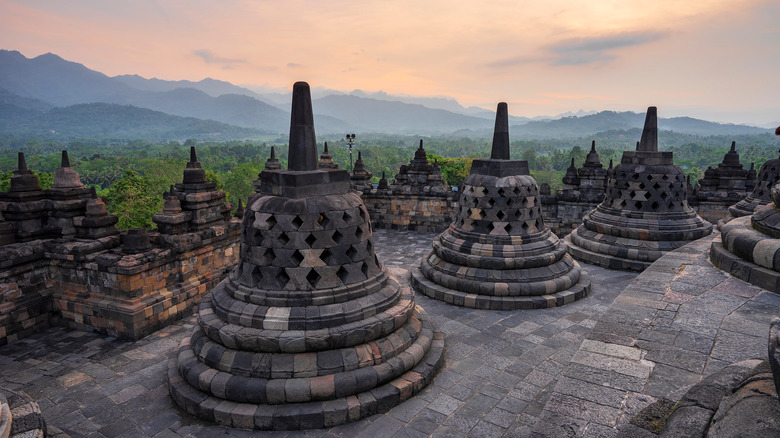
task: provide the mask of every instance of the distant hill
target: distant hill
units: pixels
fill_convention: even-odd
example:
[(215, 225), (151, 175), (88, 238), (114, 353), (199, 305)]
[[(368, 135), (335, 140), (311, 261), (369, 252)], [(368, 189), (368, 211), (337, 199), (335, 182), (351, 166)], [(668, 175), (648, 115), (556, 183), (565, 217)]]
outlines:
[(192, 88), (203, 92), (213, 97), (217, 97), (227, 94), (235, 94), (249, 96), (260, 100), (260, 95), (246, 88), (234, 85), (229, 82), (207, 78), (196, 82), (184, 80), (173, 81), (154, 78), (147, 79), (137, 75), (120, 75), (112, 77), (113, 79), (137, 90), (158, 92), (171, 91), (180, 88)]
[[(75, 115), (73, 105), (99, 103), (116, 104), (125, 110), (109, 107), (114, 115), (122, 113), (142, 123), (135, 129), (119, 129), (123, 136), (129, 133), (145, 138), (141, 126), (150, 127), (149, 136), (160, 136), (163, 128), (143, 122), (145, 116), (135, 110), (142, 108), (180, 117), (169, 120), (176, 125), (174, 132), (190, 125), (194, 130), (191, 137), (202, 135), (213, 127), (215, 132), (233, 132), (241, 139), (249, 132), (263, 132), (284, 136), (289, 130), (289, 94), (271, 92), (267, 93), (208, 78), (196, 82), (146, 79), (137, 75), (108, 76), (50, 53), (29, 59), (17, 51), (0, 50), (0, 114), (5, 124), (14, 119), (31, 132), (33, 126), (42, 127), (40, 111), (55, 115), (57, 108), (65, 108), (67, 114)], [(418, 135), (454, 135), (475, 138), (491, 138), (495, 112), (473, 107), (465, 108), (452, 98), (440, 97), (395, 96), (381, 92), (369, 94), (357, 89), (347, 95), (334, 90), (315, 87), (313, 93), (317, 134), (374, 133)], [(627, 130), (642, 126), (644, 115), (630, 112), (603, 111), (596, 114), (587, 114), (580, 111), (569, 117), (546, 120), (510, 117), (513, 139), (575, 138), (611, 130)], [(747, 126), (715, 123), (686, 117), (659, 120), (659, 129), (698, 135), (733, 135), (766, 133), (771, 130)], [(73, 125), (56, 132), (104, 132), (110, 136), (108, 126), (121, 127), (116, 123), (109, 123), (107, 119), (99, 119), (107, 130)], [(73, 116), (72, 122), (88, 124), (93, 121)], [(181, 117), (201, 120), (202, 124), (181, 121)], [(93, 113), (82, 110), (81, 115), (86, 116)], [(33, 117), (32, 123), (24, 122), (27, 117)]]
[(82, 138), (142, 139), (155, 140), (184, 140), (188, 138), (219, 140), (254, 137), (267, 133), (257, 130), (238, 127), (209, 120), (175, 116), (147, 109), (124, 105), (100, 103), (81, 104), (65, 107), (57, 107), (44, 111), (37, 111), (0, 102), (0, 132), (6, 135), (52, 138), (67, 140)]
[[(553, 120), (533, 121), (520, 125), (511, 126), (510, 131), (513, 138), (524, 139), (571, 138), (591, 135), (605, 131), (618, 130), (628, 130), (634, 128), (641, 128), (644, 123), (645, 113), (603, 111), (596, 114), (587, 115), (580, 117), (572, 116)], [(669, 118), (671, 119), (658, 118), (658, 130), (665, 130), (688, 134), (701, 135), (739, 135), (746, 134), (750, 135), (768, 133), (769, 129), (740, 125), (715, 123), (687, 117)]]
[(454, 113), (439, 109), (432, 109), (422, 105), (372, 99), (348, 95), (330, 95), (313, 101), (313, 107), (316, 114), (329, 115), (341, 120), (347, 120), (354, 126), (362, 132), (416, 134), (437, 134), (450, 132), (460, 129), (483, 129), (492, 128), (493, 121)]

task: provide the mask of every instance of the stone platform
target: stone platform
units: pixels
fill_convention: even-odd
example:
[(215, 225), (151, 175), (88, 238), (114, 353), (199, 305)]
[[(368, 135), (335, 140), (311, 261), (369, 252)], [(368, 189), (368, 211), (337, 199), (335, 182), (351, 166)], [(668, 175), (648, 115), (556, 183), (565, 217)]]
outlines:
[[(696, 382), (730, 364), (753, 358), (765, 358), (769, 320), (778, 313), (780, 297), (716, 270), (707, 259), (711, 236), (665, 255), (641, 274), (609, 270), (583, 263), (593, 283), (589, 296), (560, 308), (512, 311), (480, 310), (454, 306), (418, 295), (416, 299), (445, 334), (445, 366), (432, 383), (413, 398), (384, 413), (342, 426), (301, 432), (257, 432), (229, 429), (195, 419), (178, 408), (167, 393), (167, 361), (182, 339), (192, 333), (195, 317), (189, 317), (136, 342), (119, 340), (94, 333), (56, 327), (0, 348), (0, 387), (24, 392), (37, 401), (49, 427), (57, 427), (70, 436), (129, 436), (402, 437), (648, 436), (654, 436), (630, 420), (646, 407), (680, 399)], [(374, 230), (376, 252), (388, 268), (412, 269), (429, 249), (435, 234)]]

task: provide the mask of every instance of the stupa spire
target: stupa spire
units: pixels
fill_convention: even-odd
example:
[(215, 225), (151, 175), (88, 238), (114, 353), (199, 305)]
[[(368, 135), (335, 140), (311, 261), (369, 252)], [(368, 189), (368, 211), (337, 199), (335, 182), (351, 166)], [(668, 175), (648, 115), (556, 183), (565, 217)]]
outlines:
[(71, 167), (69, 160), (68, 153), (66, 150), (63, 150), (61, 156), (61, 167)]
[(658, 141), (657, 118), (657, 108), (654, 106), (648, 107), (641, 139), (637, 148), (637, 151), (641, 151), (658, 152)]
[(19, 171), (23, 171), (28, 170), (26, 163), (26, 160), (23, 152), (18, 152), (18, 165), (17, 170)]
[(305, 82), (296, 82), (293, 88), (289, 141), (288, 170), (295, 171), (305, 171), (318, 170), (318, 158), (315, 133), (310, 88), (309, 84)]
[(499, 159), (510, 160), (509, 142), (508, 106), (506, 102), (500, 102), (497, 107), (496, 116), (491, 154), (491, 159)]

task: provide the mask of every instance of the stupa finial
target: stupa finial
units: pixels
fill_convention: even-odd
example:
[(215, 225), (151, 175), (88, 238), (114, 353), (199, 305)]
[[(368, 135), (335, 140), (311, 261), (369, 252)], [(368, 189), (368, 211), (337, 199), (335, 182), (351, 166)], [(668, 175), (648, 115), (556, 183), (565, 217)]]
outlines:
[(289, 140), (288, 169), (292, 171), (301, 171), (318, 170), (318, 158), (315, 133), (310, 88), (309, 84), (305, 82), (296, 82), (293, 87), (290, 133)]
[(18, 165), (17, 170), (19, 171), (23, 171), (28, 170), (26, 163), (26, 160), (23, 152), (18, 152)]
[(63, 150), (61, 156), (61, 166), (59, 167), (71, 167), (69, 160), (68, 154), (66, 150)]
[(657, 108), (654, 106), (650, 106), (647, 111), (643, 130), (641, 139), (637, 148), (637, 151), (643, 151), (658, 152), (658, 141), (657, 118)]
[(506, 160), (510, 159), (509, 138), (508, 109), (506, 102), (500, 102), (497, 107), (496, 116), (491, 154), (491, 159), (501, 159)]
[(198, 161), (197, 159), (195, 147), (191, 145), (190, 150), (190, 159), (189, 161), (193, 163)]

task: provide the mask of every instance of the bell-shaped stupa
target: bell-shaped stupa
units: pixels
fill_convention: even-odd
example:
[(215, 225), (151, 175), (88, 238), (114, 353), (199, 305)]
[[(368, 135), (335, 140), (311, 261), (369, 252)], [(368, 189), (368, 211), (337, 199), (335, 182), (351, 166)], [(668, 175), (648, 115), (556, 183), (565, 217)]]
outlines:
[(412, 271), (412, 283), (416, 290), (435, 299), (462, 306), (485, 309), (527, 309), (560, 306), (584, 297), (590, 289), (590, 281), (577, 263), (567, 253), (566, 248), (545, 224), (542, 216), (537, 183), (530, 175), (527, 161), (509, 159), (508, 115), (506, 103), (498, 103), (491, 158), (486, 160), (474, 160), (469, 177), (465, 180), (454, 224), (433, 240), (433, 250), (423, 258), (419, 270)]
[(604, 201), (583, 218), (583, 224), (566, 237), (570, 254), (577, 259), (612, 269), (642, 271), (663, 254), (711, 233), (713, 225), (700, 217), (687, 203), (686, 180), (682, 170), (673, 164), (673, 152), (658, 152), (657, 112), (655, 107), (649, 107), (641, 139), (635, 151), (624, 151), (620, 164), (611, 171)]
[(275, 169), (261, 172), (256, 193), (248, 203), (243, 216), (239, 264), (202, 302), (197, 314), (198, 324), (191, 336), (184, 339), (169, 366), (169, 386), (173, 399), (190, 414), (230, 427), (267, 430), (307, 429), (328, 427), (383, 412), (413, 396), (431, 381), (443, 358), (443, 335), (434, 328), (433, 321), (415, 302), (413, 291), (393, 277), (376, 258), (369, 217), (359, 195), (350, 189), (349, 173), (343, 169), (318, 167), (309, 84), (302, 82), (294, 84), (290, 135), (289, 170)]
[(756, 181), (751, 194), (729, 208), (729, 215), (720, 222), (717, 226), (720, 228), (734, 218), (751, 215), (760, 208), (772, 202), (771, 194), (773, 186), (780, 182), (780, 157), (766, 161), (759, 170)]

